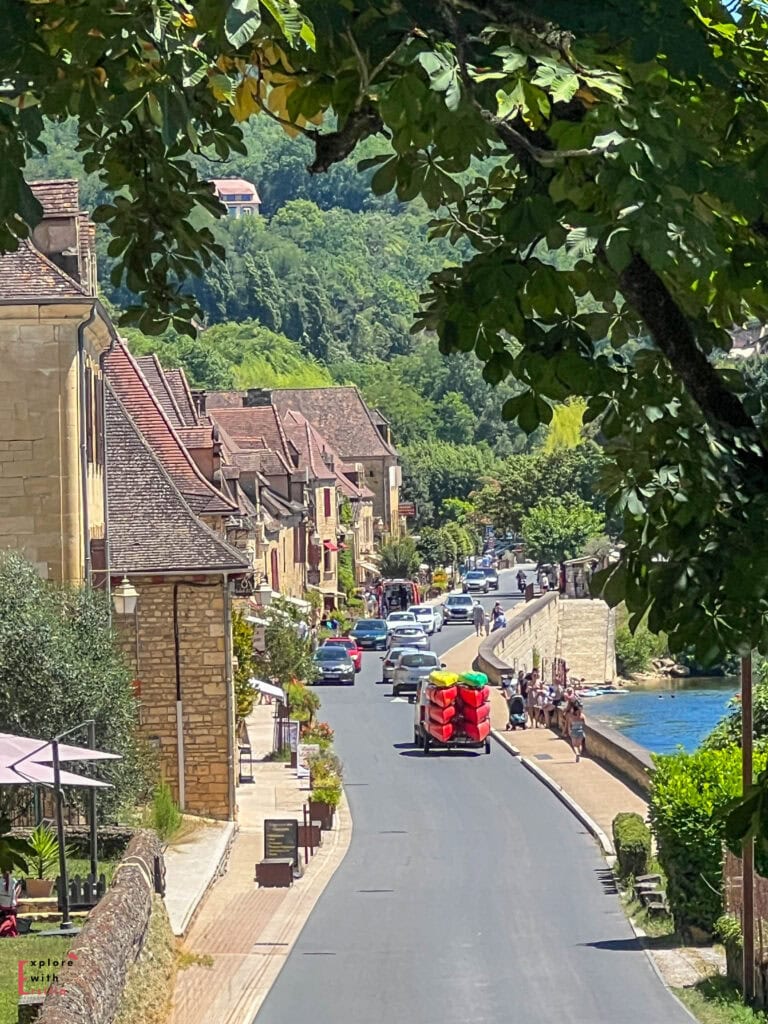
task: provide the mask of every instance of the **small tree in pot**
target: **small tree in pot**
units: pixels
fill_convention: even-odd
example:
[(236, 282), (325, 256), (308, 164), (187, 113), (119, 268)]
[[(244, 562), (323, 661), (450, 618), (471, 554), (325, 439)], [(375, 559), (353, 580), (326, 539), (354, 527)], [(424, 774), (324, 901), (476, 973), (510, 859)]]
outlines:
[(59, 863), (59, 844), (55, 833), (47, 826), (39, 824), (32, 833), (29, 839), (30, 851), (28, 855), (29, 865), (32, 875), (26, 879), (26, 895), (31, 898), (41, 898), (50, 897), (53, 890), (55, 874)]

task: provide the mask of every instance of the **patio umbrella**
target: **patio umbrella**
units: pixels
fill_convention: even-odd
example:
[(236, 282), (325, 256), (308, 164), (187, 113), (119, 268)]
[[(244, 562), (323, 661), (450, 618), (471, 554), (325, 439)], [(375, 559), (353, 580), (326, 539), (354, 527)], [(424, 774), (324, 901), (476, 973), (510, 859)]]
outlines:
[[(39, 764), (30, 761), (20, 765), (0, 765), (0, 786), (9, 785), (39, 785), (54, 786), (55, 779), (53, 767), (45, 764)], [(80, 787), (101, 788), (110, 788), (110, 784), (66, 771), (60, 771), (60, 784)]]
[[(47, 764), (53, 761), (52, 743), (34, 738), (18, 736), (0, 732), (0, 766), (21, 761)], [(120, 755), (100, 751), (89, 748), (59, 743), (59, 761), (119, 759)]]

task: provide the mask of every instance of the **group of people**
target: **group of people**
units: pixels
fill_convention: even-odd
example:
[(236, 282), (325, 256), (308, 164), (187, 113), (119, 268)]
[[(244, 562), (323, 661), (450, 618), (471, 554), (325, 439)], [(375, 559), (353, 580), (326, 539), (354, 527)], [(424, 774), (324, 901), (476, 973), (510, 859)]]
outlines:
[(513, 701), (517, 697), (521, 698), (531, 728), (550, 728), (558, 709), (562, 708), (564, 712), (564, 738), (570, 741), (577, 762), (579, 762), (584, 750), (585, 732), (585, 721), (582, 704), (572, 686), (558, 682), (547, 684), (541, 679), (538, 670), (534, 669), (527, 674), (520, 670), (515, 684), (510, 678), (502, 680), (502, 692), (509, 706), (509, 718), (506, 729), (513, 729), (513, 707), (521, 705), (519, 700)]
[(492, 609), (489, 613), (479, 602), (474, 605), (472, 619), (476, 632), (477, 636), (487, 635), (491, 632), (506, 627), (507, 623), (506, 617), (499, 601), (497, 601)]

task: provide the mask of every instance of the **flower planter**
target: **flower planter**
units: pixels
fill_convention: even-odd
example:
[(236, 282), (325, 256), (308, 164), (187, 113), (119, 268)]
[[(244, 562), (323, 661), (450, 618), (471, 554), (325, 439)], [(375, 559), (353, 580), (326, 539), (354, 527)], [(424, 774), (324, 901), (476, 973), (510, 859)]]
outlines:
[(329, 830), (333, 827), (334, 807), (326, 802), (309, 800), (310, 821), (319, 821), (321, 825), (321, 830)]
[(48, 879), (26, 878), (25, 885), (26, 896), (31, 899), (51, 897), (54, 886), (54, 880)]

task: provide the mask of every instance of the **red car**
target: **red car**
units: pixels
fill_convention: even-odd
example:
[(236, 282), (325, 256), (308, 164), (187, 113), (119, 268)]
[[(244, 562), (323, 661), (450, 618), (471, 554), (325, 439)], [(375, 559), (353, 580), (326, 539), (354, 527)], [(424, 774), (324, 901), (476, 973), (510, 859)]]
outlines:
[(322, 646), (341, 645), (345, 647), (354, 664), (356, 673), (361, 671), (362, 663), (362, 650), (358, 645), (356, 639), (349, 637), (333, 637), (325, 640)]

